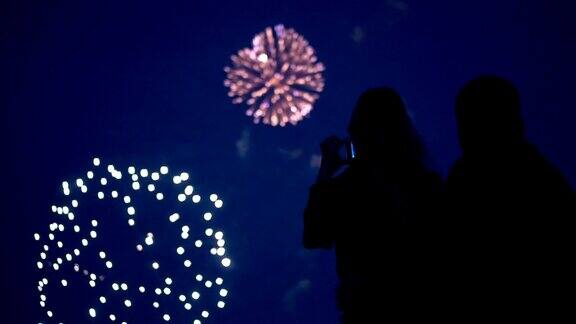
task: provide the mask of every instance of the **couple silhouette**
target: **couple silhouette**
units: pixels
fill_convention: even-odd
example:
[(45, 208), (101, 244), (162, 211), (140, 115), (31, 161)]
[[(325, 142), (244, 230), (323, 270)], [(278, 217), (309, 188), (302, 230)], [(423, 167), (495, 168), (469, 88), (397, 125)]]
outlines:
[(343, 141), (333, 136), (321, 143), (322, 160), (316, 183), (311, 186), (304, 214), (303, 244), (308, 249), (335, 249), (339, 283), (337, 301), (343, 323), (396, 323), (437, 320), (458, 323), (542, 318), (548, 322), (555, 316), (567, 313), (571, 306), (556, 290), (572, 291), (571, 240), (569, 233), (575, 213), (572, 189), (563, 176), (525, 137), (519, 94), (511, 82), (496, 76), (480, 76), (465, 85), (456, 97), (456, 117), (462, 154), (452, 167), (445, 181), (427, 165), (427, 152), (407, 112), (401, 96), (391, 88), (370, 89), (361, 95), (351, 116), (348, 132), (356, 152), (355, 159), (343, 160), (339, 154)]

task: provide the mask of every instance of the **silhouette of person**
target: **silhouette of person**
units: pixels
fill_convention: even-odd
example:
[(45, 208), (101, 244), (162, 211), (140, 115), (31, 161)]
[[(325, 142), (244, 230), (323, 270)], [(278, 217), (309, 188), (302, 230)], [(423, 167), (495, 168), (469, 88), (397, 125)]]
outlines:
[(408, 310), (419, 303), (419, 281), (421, 268), (417, 242), (414, 238), (417, 228), (421, 228), (434, 213), (441, 190), (441, 178), (425, 165), (425, 151), (400, 96), (392, 88), (375, 88), (367, 91), (361, 95), (352, 114), (348, 129), (348, 133), (356, 151), (356, 158), (347, 162), (338, 154), (345, 142), (332, 135), (321, 143), (322, 161), (317, 180), (310, 190), (308, 202), (304, 212), (304, 226), (303, 241), (305, 248), (335, 248), (339, 284), (337, 300), (343, 323), (379, 323), (398, 316), (405, 316)]
[[(525, 138), (519, 94), (511, 82), (496, 76), (481, 76), (469, 82), (458, 94), (456, 102), (456, 114), (462, 154), (450, 171), (445, 186), (447, 207), (452, 235), (452, 246), (448, 246), (450, 256), (445, 260), (451, 260), (446, 267), (452, 269), (450, 281), (451, 294), (459, 297), (458, 310), (488, 319), (511, 317), (517, 320), (520, 314), (533, 319), (538, 311), (549, 314), (558, 312), (544, 312), (544, 305), (558, 295), (549, 289), (553, 282), (563, 277), (566, 243), (556, 240), (554, 233), (569, 224), (575, 214), (570, 204), (572, 190), (562, 174)], [(557, 228), (550, 233), (549, 228)]]

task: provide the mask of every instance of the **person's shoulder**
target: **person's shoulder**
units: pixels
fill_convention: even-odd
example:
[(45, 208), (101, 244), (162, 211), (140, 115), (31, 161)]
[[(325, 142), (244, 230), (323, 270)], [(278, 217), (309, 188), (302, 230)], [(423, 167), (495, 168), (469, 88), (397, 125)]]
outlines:
[(531, 144), (526, 144), (525, 149), (526, 161), (529, 161), (527, 167), (531, 168), (530, 172), (533, 177), (544, 186), (556, 188), (565, 191), (572, 191), (572, 188), (563, 174), (553, 163), (544, 156), (537, 147)]

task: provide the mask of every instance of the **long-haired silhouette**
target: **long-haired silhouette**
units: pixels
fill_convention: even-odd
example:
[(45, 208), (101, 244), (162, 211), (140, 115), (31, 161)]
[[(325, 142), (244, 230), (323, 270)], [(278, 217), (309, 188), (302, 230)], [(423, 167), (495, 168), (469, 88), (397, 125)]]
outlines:
[(322, 143), (322, 163), (317, 182), (311, 187), (308, 202), (304, 214), (304, 247), (309, 248), (335, 248), (339, 278), (338, 301), (344, 323), (378, 323), (409, 314), (407, 310), (421, 302), (422, 296), (419, 292), (418, 279), (423, 268), (417, 264), (421, 259), (415, 256), (418, 246), (411, 233), (425, 219), (434, 216), (441, 185), (438, 175), (426, 167), (424, 156), (424, 146), (420, 140), (400, 96), (391, 88), (370, 89), (361, 95), (351, 117), (348, 132), (357, 150), (357, 156), (341, 174), (336, 173), (343, 164), (337, 153), (341, 142), (332, 136)]

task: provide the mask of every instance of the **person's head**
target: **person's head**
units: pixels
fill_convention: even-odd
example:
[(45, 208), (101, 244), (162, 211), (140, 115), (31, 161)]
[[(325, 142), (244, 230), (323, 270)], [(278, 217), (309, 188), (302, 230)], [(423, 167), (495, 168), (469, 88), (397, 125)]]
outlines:
[(467, 83), (457, 96), (456, 105), (456, 114), (460, 143), (464, 153), (485, 152), (505, 148), (520, 143), (524, 140), (524, 127), (522, 119), (519, 94), (511, 82), (496, 76), (480, 76)]
[(395, 90), (386, 87), (369, 89), (361, 95), (352, 114), (348, 128), (348, 132), (355, 146), (359, 158), (366, 159), (411, 160), (420, 162), (423, 158), (423, 147), (406, 110), (403, 100)]

